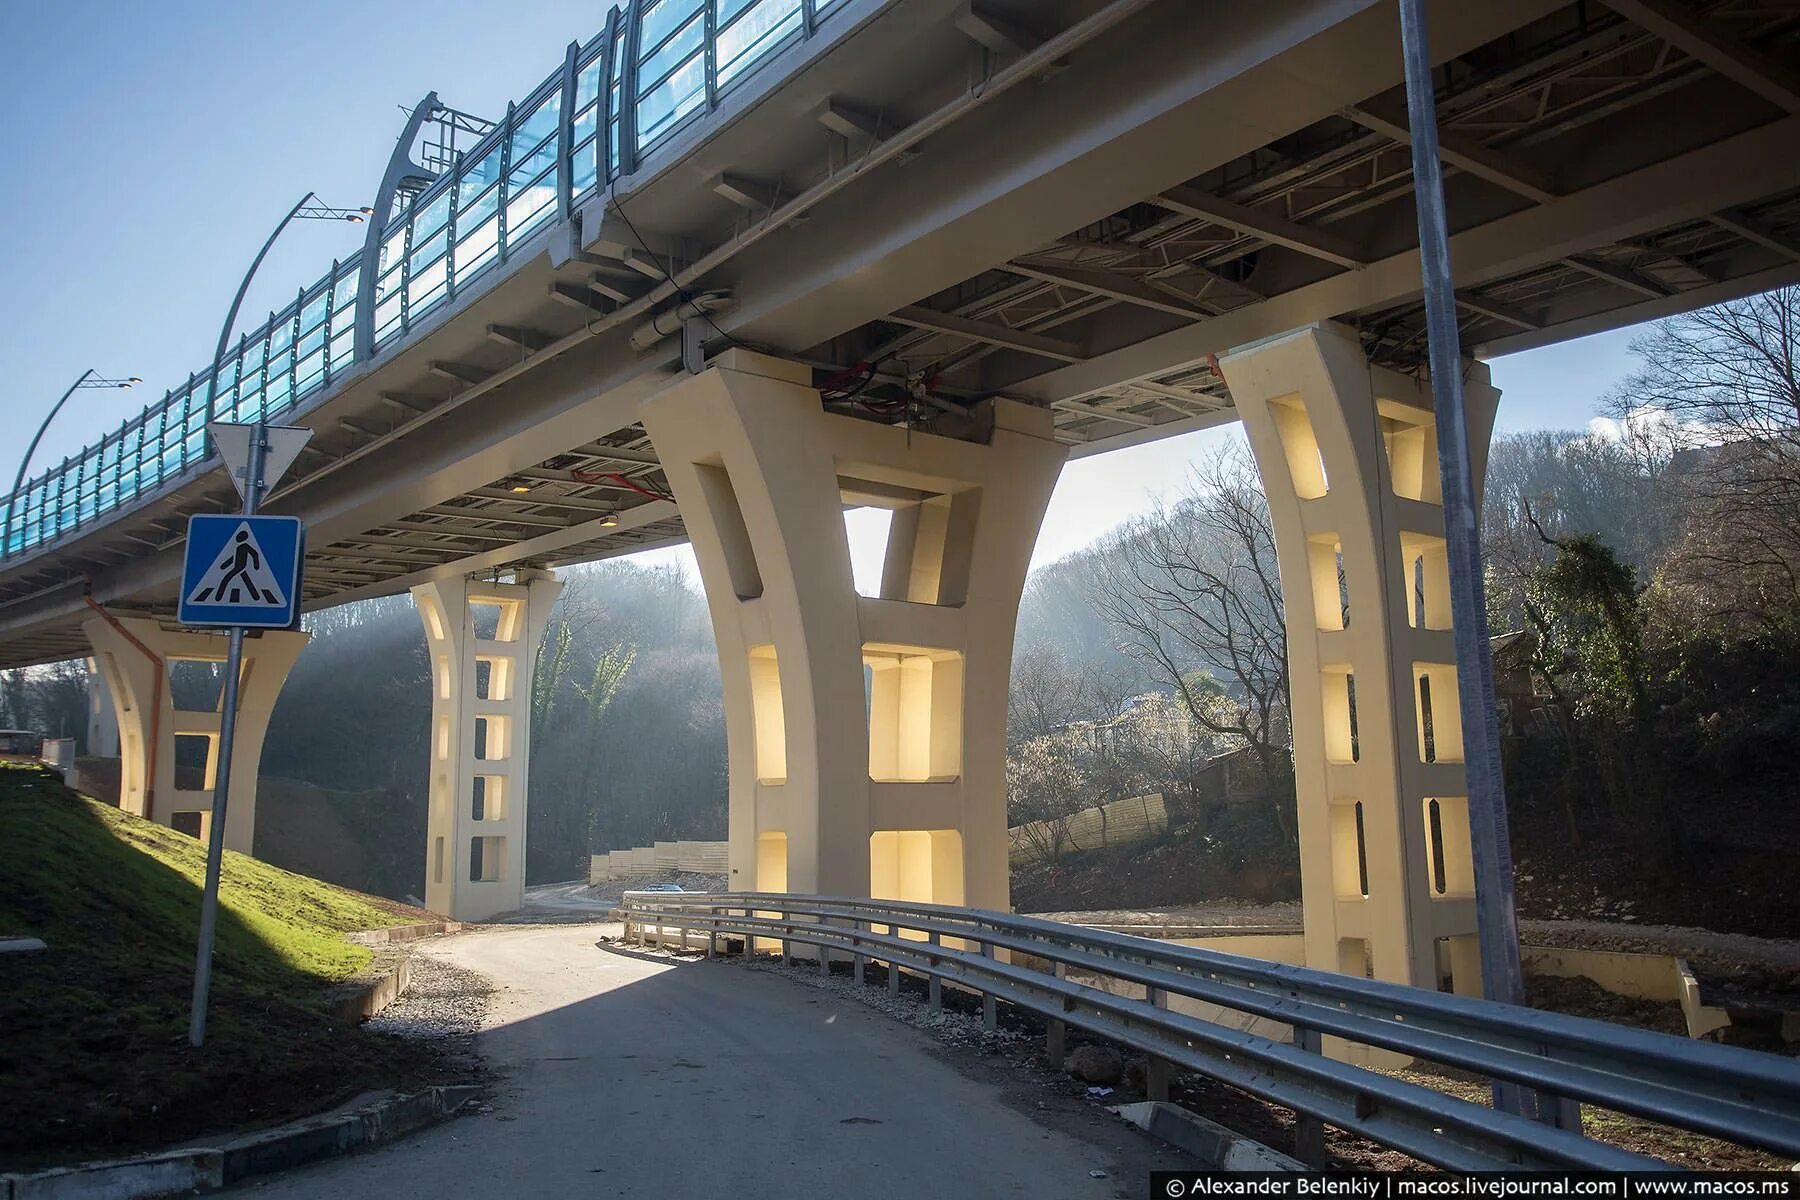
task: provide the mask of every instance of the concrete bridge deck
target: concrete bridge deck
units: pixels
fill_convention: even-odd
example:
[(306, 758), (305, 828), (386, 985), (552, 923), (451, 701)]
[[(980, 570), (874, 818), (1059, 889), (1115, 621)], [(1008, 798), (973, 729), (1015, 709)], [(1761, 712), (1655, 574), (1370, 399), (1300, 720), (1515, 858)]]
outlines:
[[(912, 427), (956, 433), (960, 409), (986, 396), (1010, 395), (1053, 410), (1057, 439), (1086, 454), (1236, 419), (1236, 404), (1208, 358), (1319, 319), (1356, 326), (1374, 363), (1414, 369), (1424, 350), (1396, 11), (1382, 0), (1288, 0), (1198, 8), (1166, 1), (783, 0), (753, 10), (794, 14), (740, 74), (716, 81), (671, 125), (607, 136), (609, 46), (652, 6), (632, 2), (412, 200), (385, 194), (362, 262), (345, 262), (231, 353), (220, 416), (245, 420), (258, 406), (316, 429), (315, 444), (269, 506), (309, 520), (308, 607), (397, 592), (433, 577), (591, 560), (686, 536), (637, 410), (678, 363), (679, 297), (719, 296), (704, 335), (716, 348), (744, 342), (811, 366), (830, 406), (895, 421), (913, 398)], [(1800, 85), (1786, 62), (1800, 15), (1767, 0), (1445, 3), (1430, 6), (1463, 337), (1470, 349), (1509, 351), (1679, 311), (1800, 278)], [(84, 654), (82, 597), (162, 614), (172, 608), (185, 515), (232, 505), (232, 488), (205, 447), (206, 364), (154, 409), (33, 483), (0, 566), (0, 667)], [(496, 256), (485, 170), (490, 149), (528, 161), (494, 183), (507, 216)], [(627, 97), (667, 56), (649, 44), (623, 79)], [(451, 266), (436, 256), (450, 192)]]

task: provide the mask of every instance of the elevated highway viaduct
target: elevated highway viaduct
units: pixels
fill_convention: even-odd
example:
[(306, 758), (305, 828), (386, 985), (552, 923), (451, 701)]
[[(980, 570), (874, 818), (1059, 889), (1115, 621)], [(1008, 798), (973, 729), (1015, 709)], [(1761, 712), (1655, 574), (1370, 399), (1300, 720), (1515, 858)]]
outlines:
[[(308, 608), (413, 590), (427, 625), (434, 690), (428, 902), (474, 919), (518, 906), (522, 878), (531, 668), (557, 567), (692, 539), (718, 634), (729, 731), (733, 887), (1007, 907), (1003, 721), (1014, 614), (1043, 510), (1063, 460), (1243, 419), (1271, 500), (1289, 629), (1309, 963), (1474, 991), (1472, 883), (1449, 615), (1396, 7), (1387, 0), (1016, 0), (633, 0), (502, 117), (483, 122), (427, 96), (388, 166), (368, 244), (207, 370), (16, 497), (0, 567), (0, 665), (92, 655), (111, 690), (125, 742), (127, 805), (163, 821), (209, 803), (173, 787), (173, 735), (216, 730), (216, 714), (176, 714), (161, 682), (167, 660), (213, 656), (213, 639), (171, 631), (185, 515), (231, 508), (235, 497), (201, 431), (208, 416), (306, 424), (315, 439), (267, 508), (306, 519)], [(1782, 0), (1442, 0), (1429, 13), (1471, 410), (1490, 423), (1496, 401), (1480, 359), (1737, 297), (1800, 278), (1800, 11)], [(895, 510), (880, 596), (855, 595), (839, 511), (848, 503)], [(258, 733), (300, 636), (268, 634), (254, 655), (243, 728)], [(255, 810), (248, 804), (228, 835), (247, 850)], [(254, 794), (255, 752), (234, 791)]]

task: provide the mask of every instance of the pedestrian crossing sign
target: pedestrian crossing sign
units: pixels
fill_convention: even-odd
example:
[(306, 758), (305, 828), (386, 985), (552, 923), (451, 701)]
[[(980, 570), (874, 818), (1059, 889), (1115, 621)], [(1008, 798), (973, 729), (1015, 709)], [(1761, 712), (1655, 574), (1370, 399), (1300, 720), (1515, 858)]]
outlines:
[(198, 514), (190, 517), (177, 620), (184, 625), (289, 628), (298, 623), (304, 530), (296, 517)]

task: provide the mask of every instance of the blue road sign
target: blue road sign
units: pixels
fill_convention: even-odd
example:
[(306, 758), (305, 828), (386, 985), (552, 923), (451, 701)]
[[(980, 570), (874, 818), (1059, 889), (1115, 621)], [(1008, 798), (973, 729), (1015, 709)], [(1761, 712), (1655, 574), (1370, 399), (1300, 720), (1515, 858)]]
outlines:
[(183, 625), (288, 628), (297, 622), (300, 604), (303, 533), (301, 520), (293, 516), (193, 515), (189, 522), (178, 618)]

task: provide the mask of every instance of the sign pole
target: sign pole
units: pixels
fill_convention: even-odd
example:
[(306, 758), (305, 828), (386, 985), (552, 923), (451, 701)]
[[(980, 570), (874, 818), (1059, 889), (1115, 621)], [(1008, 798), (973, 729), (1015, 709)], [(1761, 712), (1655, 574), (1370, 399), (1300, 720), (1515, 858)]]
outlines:
[[(1493, 706), (1494, 686), (1467, 415), (1463, 397), (1461, 353), (1438, 136), (1436, 104), (1424, 0), (1398, 0), (1399, 10), (1432, 388), (1438, 438), (1454, 640), (1466, 765), (1479, 950), (1485, 998), (1515, 1005), (1525, 1002), (1518, 940), (1513, 875), (1498, 729)], [(1527, 1115), (1558, 1127), (1580, 1129), (1579, 1105), (1514, 1083), (1495, 1081), (1493, 1092), (1496, 1110)]]
[[(208, 854), (197, 947), (189, 1036), (191, 1045), (200, 1048), (204, 1044), (225, 830), (244, 641), (244, 626), (236, 625), (231, 628), (224, 686), (213, 804), (209, 820)], [(266, 437), (264, 423), (260, 416), (252, 431), (243, 494), (242, 515), (255, 516), (262, 492)]]

